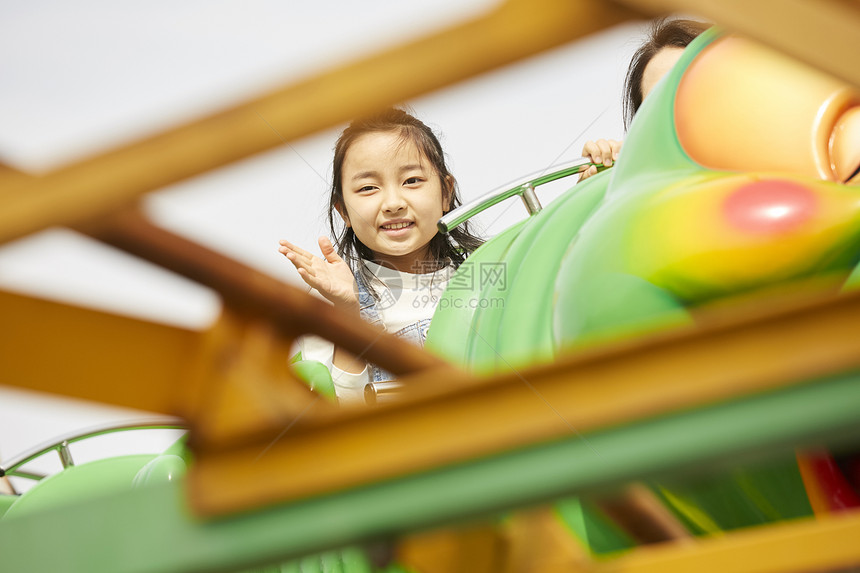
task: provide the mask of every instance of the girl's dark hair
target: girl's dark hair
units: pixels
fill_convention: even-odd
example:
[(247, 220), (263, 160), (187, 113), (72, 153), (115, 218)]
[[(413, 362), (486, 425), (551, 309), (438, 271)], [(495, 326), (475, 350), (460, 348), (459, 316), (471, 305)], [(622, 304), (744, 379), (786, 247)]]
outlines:
[[(402, 141), (412, 141), (426, 160), (430, 162), (439, 177), (443, 192), (448, 191), (450, 199), (445, 214), (461, 204), (458, 187), (455, 179), (448, 169), (440, 142), (431, 129), (408, 112), (398, 108), (389, 108), (371, 116), (355, 120), (343, 131), (336, 144), (334, 151), (332, 183), (328, 213), (329, 226), (339, 255), (365, 279), (365, 284), (371, 284), (372, 276), (362, 260), (374, 260), (373, 252), (358, 239), (351, 227), (345, 226), (335, 214), (338, 207), (344, 208), (342, 180), (342, 169), (346, 154), (351, 145), (363, 134), (378, 132), (399, 132)], [(429, 242), (429, 256), (441, 267), (450, 262), (456, 268), (476, 249), (482, 244), (483, 240), (473, 234), (467, 222), (447, 234), (437, 233)], [(430, 268), (421, 272), (430, 272)], [(369, 289), (375, 295), (374, 289)]]
[(653, 57), (661, 50), (666, 47), (674, 47), (685, 48), (700, 34), (709, 28), (710, 24), (693, 20), (660, 18), (652, 22), (646, 40), (634, 54), (629, 65), (625, 80), (622, 107), (625, 132), (627, 131), (643, 100), (642, 91), (642, 82), (645, 69)]

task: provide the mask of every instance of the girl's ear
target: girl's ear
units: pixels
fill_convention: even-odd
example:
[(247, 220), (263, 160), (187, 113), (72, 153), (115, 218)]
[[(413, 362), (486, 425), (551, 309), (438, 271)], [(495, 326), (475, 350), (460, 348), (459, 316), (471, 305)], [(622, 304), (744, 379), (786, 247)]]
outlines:
[(346, 209), (342, 202), (335, 203), (335, 208), (344, 222), (346, 227), (351, 227), (348, 214)]
[(443, 214), (447, 214), (452, 208), (453, 192), (454, 194), (455, 182), (453, 176), (449, 175), (443, 179), (442, 200), (442, 208)]

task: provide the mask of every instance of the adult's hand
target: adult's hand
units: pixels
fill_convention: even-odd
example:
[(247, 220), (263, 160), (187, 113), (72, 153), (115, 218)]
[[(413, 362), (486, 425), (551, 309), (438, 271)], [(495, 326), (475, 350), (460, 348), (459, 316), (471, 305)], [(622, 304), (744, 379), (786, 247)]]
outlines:
[(603, 164), (606, 167), (611, 167), (616, 159), (617, 161), (623, 142), (615, 140), (599, 139), (599, 140), (586, 142), (582, 150), (582, 157), (588, 157), (594, 165), (590, 166), (580, 174), (579, 181), (582, 181), (596, 174), (598, 171), (597, 165)]

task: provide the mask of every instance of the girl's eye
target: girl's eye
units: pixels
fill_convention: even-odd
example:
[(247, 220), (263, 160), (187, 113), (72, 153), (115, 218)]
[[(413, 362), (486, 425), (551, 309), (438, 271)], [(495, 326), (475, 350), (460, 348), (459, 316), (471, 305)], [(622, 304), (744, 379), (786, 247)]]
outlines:
[(358, 189), (358, 192), (367, 192), (372, 191), (376, 188), (373, 186), (368, 185)]
[(411, 177), (407, 179), (404, 183), (406, 185), (415, 185), (419, 183), (424, 180), (420, 177), (415, 176), (417, 177)]

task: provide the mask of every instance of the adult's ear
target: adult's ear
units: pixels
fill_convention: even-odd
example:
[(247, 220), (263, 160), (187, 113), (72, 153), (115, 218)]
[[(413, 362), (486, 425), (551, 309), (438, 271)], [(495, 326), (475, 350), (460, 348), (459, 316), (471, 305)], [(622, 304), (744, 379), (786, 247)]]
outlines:
[(343, 220), (346, 227), (351, 227), (351, 226), (347, 210), (346, 209), (342, 202), (335, 203), (335, 208), (338, 213)]

